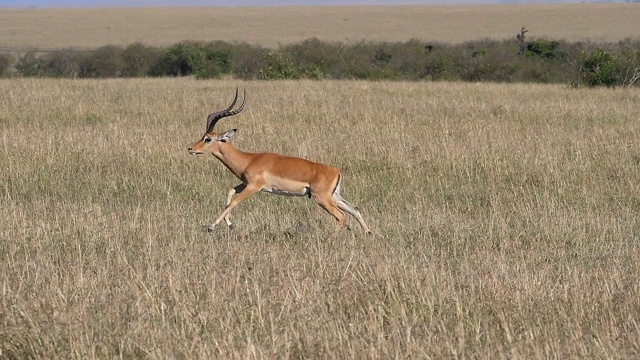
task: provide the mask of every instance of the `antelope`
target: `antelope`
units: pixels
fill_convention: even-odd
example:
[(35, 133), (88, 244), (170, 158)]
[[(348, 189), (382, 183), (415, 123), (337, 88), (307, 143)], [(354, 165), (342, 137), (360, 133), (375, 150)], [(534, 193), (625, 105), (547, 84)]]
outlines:
[(188, 148), (190, 155), (211, 154), (216, 158), (242, 182), (228, 191), (226, 205), (222, 212), (212, 225), (208, 226), (207, 231), (213, 232), (216, 226), (224, 220), (229, 229), (233, 229), (234, 225), (229, 218), (230, 210), (257, 192), (263, 192), (280, 195), (299, 196), (307, 196), (311, 198), (338, 221), (332, 237), (336, 236), (345, 226), (346, 218), (345, 212), (354, 216), (366, 234), (372, 234), (357, 208), (345, 201), (340, 194), (341, 171), (336, 167), (299, 158), (270, 153), (255, 153), (243, 152), (228, 142), (236, 134), (237, 128), (220, 133), (213, 130), (219, 119), (236, 115), (244, 109), (247, 98), (245, 89), (243, 93), (243, 100), (240, 106), (234, 110), (238, 97), (238, 89), (236, 89), (235, 96), (228, 108), (208, 115), (205, 132), (201, 139)]

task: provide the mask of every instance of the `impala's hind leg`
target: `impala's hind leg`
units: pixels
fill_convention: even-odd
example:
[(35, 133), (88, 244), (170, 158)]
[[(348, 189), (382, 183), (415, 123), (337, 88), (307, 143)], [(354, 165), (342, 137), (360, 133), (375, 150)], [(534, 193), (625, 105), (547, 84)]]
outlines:
[(319, 197), (314, 195), (312, 196), (316, 203), (323, 208), (337, 220), (337, 224), (334, 232), (331, 237), (336, 237), (341, 230), (345, 227), (345, 214), (340, 210), (331, 197)]
[(370, 230), (366, 224), (361, 214), (356, 207), (352, 205), (342, 198), (340, 194), (340, 183), (339, 181), (333, 193), (332, 198), (338, 208), (346, 212), (355, 217), (358, 222), (362, 227), (366, 234), (371, 234)]
[(338, 208), (346, 212), (355, 217), (358, 222), (362, 227), (366, 234), (370, 234), (371, 232), (364, 220), (360, 212), (355, 207), (344, 200), (340, 195), (336, 196), (334, 193), (334, 200)]

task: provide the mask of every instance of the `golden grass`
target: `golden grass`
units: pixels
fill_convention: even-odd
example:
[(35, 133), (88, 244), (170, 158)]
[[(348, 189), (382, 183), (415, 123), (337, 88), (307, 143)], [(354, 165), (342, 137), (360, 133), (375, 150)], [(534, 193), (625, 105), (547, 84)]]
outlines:
[[(0, 81), (0, 358), (175, 357), (224, 358), (633, 358), (640, 355), (640, 180), (640, 126), (637, 109), (640, 89), (570, 89), (562, 86), (383, 82), (275, 82), (197, 81), (185, 79), (91, 80), (12, 79)], [(249, 101), (244, 114), (220, 122), (221, 129), (239, 127), (234, 143), (243, 150), (280, 152), (338, 165), (344, 172), (343, 196), (360, 208), (376, 236), (364, 237), (356, 222), (336, 239), (328, 239), (334, 227), (332, 219), (308, 199), (258, 194), (233, 211), (237, 229), (210, 235), (200, 229), (221, 211), (227, 189), (239, 182), (213, 157), (190, 157), (185, 149), (202, 134), (206, 114), (227, 104), (236, 85), (248, 88)]]
[(363, 41), (404, 41), (414, 38), (430, 42), (435, 41), (454, 43), (488, 38), (500, 40), (514, 38), (522, 26), (527, 26), (531, 37), (575, 41), (617, 41), (627, 37), (637, 37), (640, 32), (640, 4), (537, 4), (531, 5), (404, 6), (377, 6), (273, 7), (251, 8), (236, 7), (184, 8), (119, 8), (95, 9), (0, 9), (0, 19), (3, 29), (0, 35), (0, 48), (24, 50), (30, 48), (92, 48), (109, 44), (125, 45), (140, 41), (153, 45), (170, 45), (183, 40), (246, 42), (274, 48), (280, 45), (315, 37), (325, 41), (354, 42)]

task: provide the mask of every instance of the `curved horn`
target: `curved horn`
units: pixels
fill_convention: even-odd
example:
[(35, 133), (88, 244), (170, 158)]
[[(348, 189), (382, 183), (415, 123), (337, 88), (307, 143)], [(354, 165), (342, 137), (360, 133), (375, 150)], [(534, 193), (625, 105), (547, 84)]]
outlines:
[(206, 132), (211, 132), (219, 120), (225, 117), (232, 116), (237, 114), (243, 110), (246, 102), (246, 88), (243, 92), (243, 101), (239, 108), (235, 110), (231, 111), (237, 102), (238, 96), (238, 89), (237, 87), (234, 99), (228, 108), (224, 110), (218, 112), (212, 113), (208, 116), (207, 121)]

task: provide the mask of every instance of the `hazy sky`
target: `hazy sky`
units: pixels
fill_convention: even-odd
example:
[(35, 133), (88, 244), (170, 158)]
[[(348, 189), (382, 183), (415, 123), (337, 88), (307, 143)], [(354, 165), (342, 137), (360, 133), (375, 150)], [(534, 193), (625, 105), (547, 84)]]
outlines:
[[(0, 0), (0, 6), (19, 7), (91, 7), (114, 6), (228, 6), (232, 5), (239, 6), (262, 6), (285, 5), (329, 5), (352, 4), (425, 4), (438, 2), (434, 0), (371, 0), (367, 1), (363, 0), (325, 0), (321, 1), (303, 0), (189, 0), (185, 1), (173, 0), (136, 0), (132, 1), (116, 0), (95, 0), (91, 1), (71, 0)], [(460, 3), (462, 1), (450, 1), (442, 0), (441, 3), (454, 2)], [(474, 2), (481, 2), (477, 0)]]
[(130, 1), (120, 0), (94, 0), (90, 1), (74, 0), (0, 0), (0, 7), (100, 7), (127, 6), (131, 7), (142, 6), (249, 6), (302, 5), (387, 5), (414, 4), (470, 4), (493, 3), (536, 2), (580, 2), (580, 0), (495, 0), (319, 0), (216, 0), (188, 0), (184, 1), (174, 0), (134, 0)]

